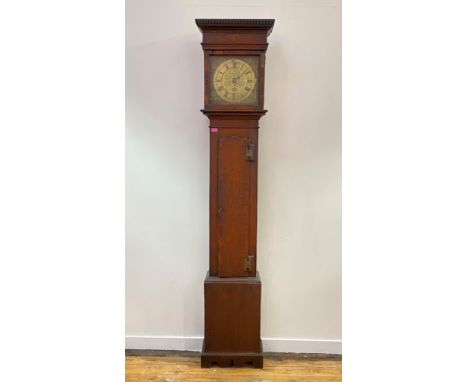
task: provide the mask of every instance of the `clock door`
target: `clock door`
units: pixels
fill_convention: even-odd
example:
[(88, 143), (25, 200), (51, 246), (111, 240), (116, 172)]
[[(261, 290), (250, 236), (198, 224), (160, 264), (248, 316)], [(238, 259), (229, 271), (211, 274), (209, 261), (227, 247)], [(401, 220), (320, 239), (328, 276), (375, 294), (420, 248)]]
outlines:
[[(233, 135), (227, 134), (219, 136), (217, 143), (217, 241), (218, 268), (219, 276), (224, 277), (246, 276), (252, 274), (255, 267), (255, 242), (251, 239), (256, 235), (252, 234), (256, 229), (256, 167), (254, 163), (255, 157), (255, 139), (248, 134), (244, 135)], [(255, 200), (254, 206), (251, 200)]]

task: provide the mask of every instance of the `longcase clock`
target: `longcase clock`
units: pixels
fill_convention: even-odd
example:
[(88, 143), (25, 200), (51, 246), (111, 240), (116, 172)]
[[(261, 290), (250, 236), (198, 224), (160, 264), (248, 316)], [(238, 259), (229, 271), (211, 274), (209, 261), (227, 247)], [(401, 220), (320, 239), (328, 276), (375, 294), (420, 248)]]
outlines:
[(201, 111), (210, 119), (210, 241), (209, 270), (204, 283), (205, 324), (205, 334), (201, 362), (202, 367), (219, 366), (242, 366), (250, 364), (256, 367), (263, 367), (263, 356), (260, 335), (261, 282), (257, 267), (257, 163), (259, 119), (265, 114), (264, 103), (265, 55), (268, 46), (267, 39), (274, 25), (274, 19), (197, 19), (196, 23), (203, 35), (202, 46), (204, 53), (204, 107)]

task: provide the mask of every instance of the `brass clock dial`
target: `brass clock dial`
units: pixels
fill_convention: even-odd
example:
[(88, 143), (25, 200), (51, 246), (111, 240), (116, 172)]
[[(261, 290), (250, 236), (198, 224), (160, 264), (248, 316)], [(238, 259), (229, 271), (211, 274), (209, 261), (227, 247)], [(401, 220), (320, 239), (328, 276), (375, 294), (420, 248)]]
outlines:
[(240, 59), (228, 59), (220, 64), (216, 69), (213, 80), (215, 90), (220, 97), (226, 101), (231, 102), (237, 102), (245, 100), (250, 95), (254, 88), (256, 83), (256, 77), (251, 65)]
[(242, 104), (253, 105), (257, 104), (257, 87), (258, 65), (258, 56), (213, 56), (211, 62), (211, 82), (210, 103), (215, 104)]

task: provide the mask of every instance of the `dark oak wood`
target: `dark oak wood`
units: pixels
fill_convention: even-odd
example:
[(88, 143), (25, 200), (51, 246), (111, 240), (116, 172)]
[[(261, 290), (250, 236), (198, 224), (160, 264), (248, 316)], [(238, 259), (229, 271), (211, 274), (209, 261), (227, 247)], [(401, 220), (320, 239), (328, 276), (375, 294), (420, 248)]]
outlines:
[[(207, 367), (214, 363), (223, 366), (242, 366), (249, 363), (256, 367), (263, 367), (263, 358), (260, 331), (261, 282), (257, 270), (257, 227), (258, 137), (259, 119), (268, 111), (264, 109), (265, 54), (268, 46), (267, 38), (273, 28), (274, 20), (255, 19), (251, 20), (233, 19), (197, 19), (196, 23), (203, 35), (201, 44), (204, 51), (204, 107), (201, 111), (210, 119), (210, 243), (209, 270), (205, 283), (205, 338), (202, 356), (202, 366)], [(214, 90), (215, 64), (224, 73), (234, 72), (231, 76), (240, 76), (234, 65), (229, 70), (226, 65), (223, 71), (221, 62), (229, 63), (222, 56), (230, 59), (235, 57), (237, 63), (244, 56), (244, 62), (253, 62), (253, 67), (246, 65), (251, 74), (255, 66), (256, 77), (247, 80), (253, 83), (249, 102), (226, 102), (226, 94), (219, 95), (220, 86)], [(230, 86), (234, 89), (238, 83), (235, 77)], [(211, 97), (210, 91), (218, 91), (218, 95)], [(219, 84), (224, 76), (216, 80)]]
[(255, 277), (224, 278), (207, 275), (204, 285), (205, 293), (205, 351), (210, 352), (238, 352), (261, 353), (260, 326), (261, 282), (258, 273)]
[[(256, 155), (254, 161), (249, 161), (245, 159), (246, 146), (253, 143), (258, 151), (258, 129), (243, 129), (227, 128), (218, 128), (217, 132), (211, 134), (210, 152), (211, 156), (210, 205), (210, 246), (211, 250), (210, 263), (210, 275), (225, 277), (255, 276), (256, 265), (257, 183), (257, 168)], [(244, 270), (244, 257), (252, 255), (252, 267), (250, 271)]]
[(262, 352), (257, 353), (239, 352), (207, 352), (203, 346), (203, 350), (201, 358), (201, 366), (204, 368), (215, 366), (224, 367), (233, 367), (252, 366), (256, 368), (263, 368), (263, 356)]
[[(267, 39), (272, 30), (275, 21), (271, 19), (196, 19), (196, 23), (203, 35), (203, 39), (202, 46), (204, 51), (205, 63), (204, 69), (205, 71), (205, 114), (209, 114), (209, 111), (231, 110), (232, 111), (263, 111), (264, 97), (265, 55), (268, 46)], [(258, 79), (258, 105), (215, 105), (209, 104), (210, 79), (209, 72), (209, 59), (211, 55), (224, 55), (229, 56), (236, 55), (240, 56), (245, 55), (259, 56), (260, 60)]]
[(225, 278), (207, 275), (205, 282), (205, 336), (201, 360), (203, 367), (208, 367), (215, 363), (219, 366), (240, 366), (251, 365), (257, 367), (262, 367), (263, 363), (262, 347), (260, 333), (261, 280), (257, 272), (256, 277)]
[[(245, 161), (240, 155), (240, 142), (245, 136), (249, 136), (249, 142), (255, 144), (255, 152), (258, 152), (258, 121), (267, 111), (264, 107), (265, 54), (268, 46), (267, 37), (272, 31), (274, 20), (266, 19), (197, 19), (196, 23), (203, 35), (205, 88), (204, 93), (204, 109), (200, 110), (210, 119), (211, 136), (210, 146), (210, 275), (227, 277), (254, 276), (256, 271), (256, 237), (257, 189), (257, 157), (249, 163), (250, 171), (244, 171)], [(223, 104), (210, 104), (210, 55), (222, 56), (255, 55), (260, 57), (257, 83), (258, 101), (257, 105)], [(224, 205), (226, 198), (226, 185), (217, 178), (225, 174), (225, 163), (231, 163), (229, 172), (234, 178), (224, 176), (223, 179), (229, 179), (230, 190), (241, 187), (249, 190), (249, 196), (245, 195), (246, 191), (239, 194), (246, 196), (249, 201), (249, 212), (243, 203), (245, 199), (239, 198), (239, 206), (232, 203), (228, 206)], [(252, 268), (245, 272), (242, 265), (238, 264), (247, 256), (252, 257)], [(236, 217), (227, 228), (225, 223), (232, 215)], [(227, 153), (218, 154), (220, 142)], [(225, 134), (230, 134), (231, 138), (228, 143)], [(238, 145), (237, 150), (231, 149), (231, 145)], [(242, 243), (242, 237), (247, 238), (247, 243)], [(238, 251), (247, 248), (247, 253)], [(235, 258), (231, 258), (231, 253), (236, 253)], [(226, 132), (236, 128), (236, 132)], [(231, 137), (238, 135), (237, 141)]]

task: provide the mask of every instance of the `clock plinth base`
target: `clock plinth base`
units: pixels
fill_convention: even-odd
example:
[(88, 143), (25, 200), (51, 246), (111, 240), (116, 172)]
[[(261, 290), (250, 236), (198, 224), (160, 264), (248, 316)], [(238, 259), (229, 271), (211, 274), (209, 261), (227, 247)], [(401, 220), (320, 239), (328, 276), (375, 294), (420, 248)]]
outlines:
[(203, 347), (201, 359), (201, 368), (208, 368), (213, 366), (224, 367), (245, 367), (252, 366), (255, 368), (263, 368), (263, 352), (256, 353), (252, 353), (244, 352), (246, 353), (212, 352), (205, 352), (205, 344), (203, 344)]
[(260, 332), (261, 281), (258, 271), (255, 277), (234, 277), (224, 278), (207, 275), (204, 285), (205, 293), (205, 335), (201, 361), (201, 367), (211, 367), (215, 362), (218, 366), (229, 367), (239, 367), (249, 365), (259, 368), (263, 367), (263, 356)]

